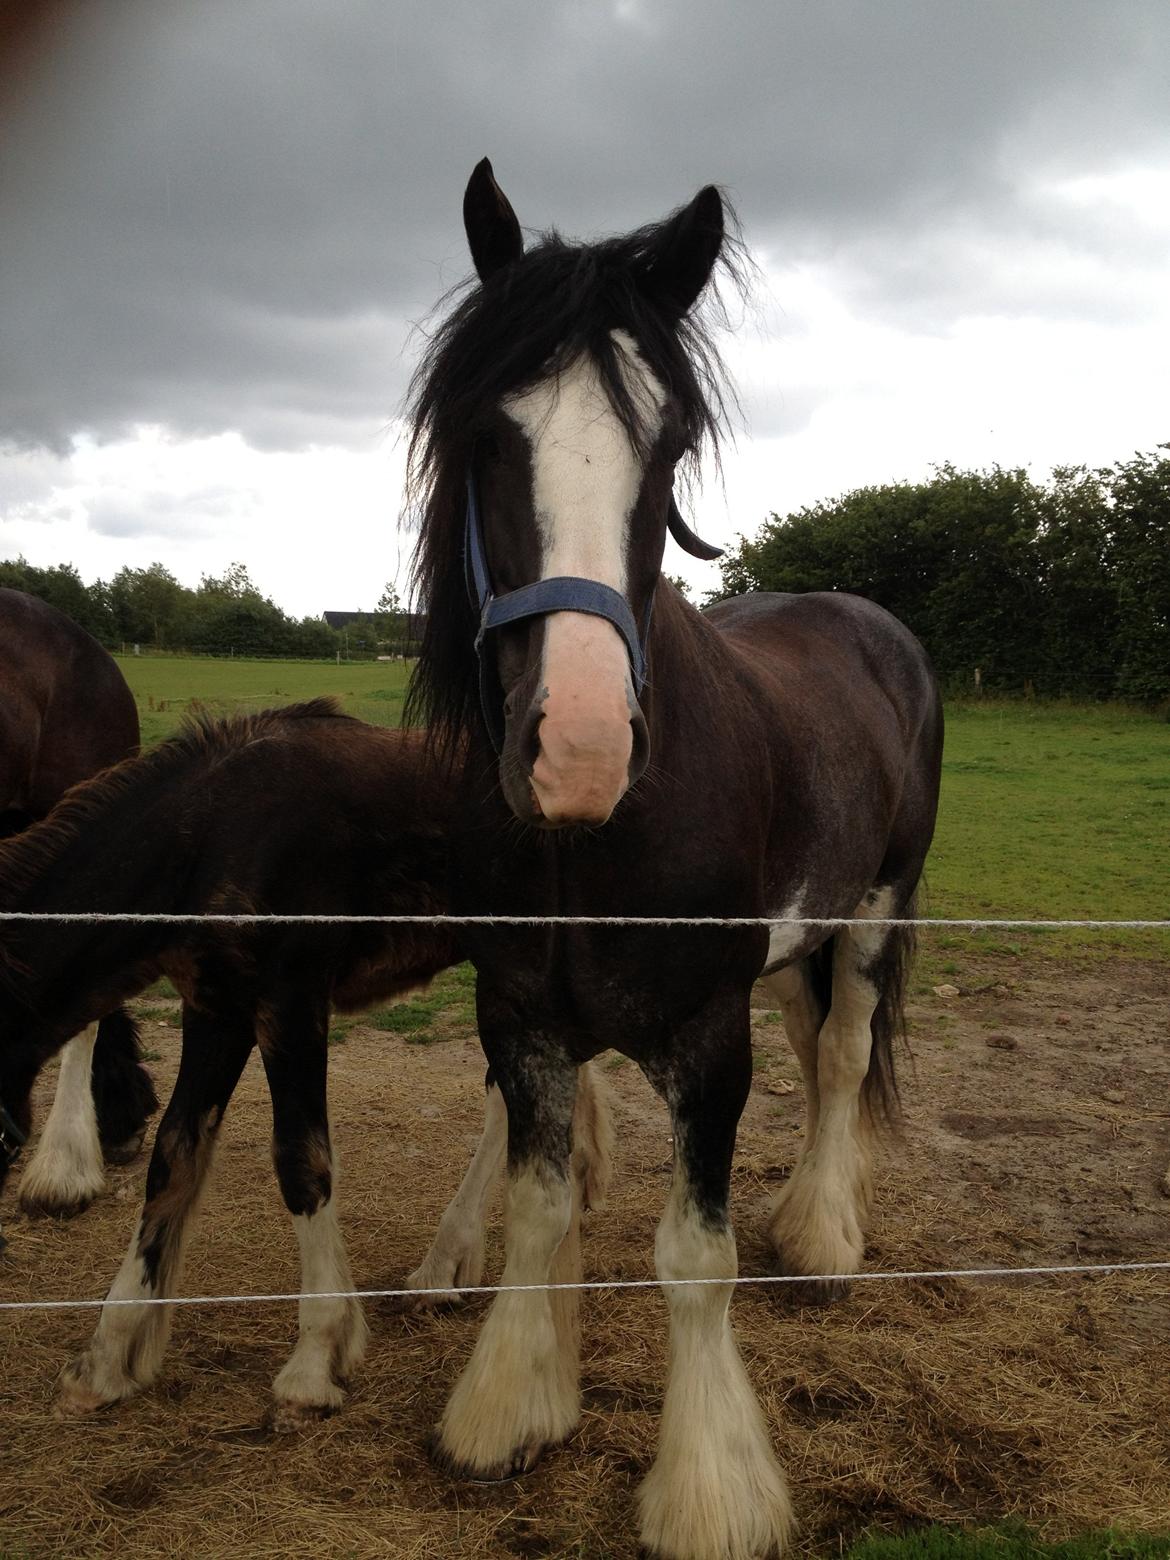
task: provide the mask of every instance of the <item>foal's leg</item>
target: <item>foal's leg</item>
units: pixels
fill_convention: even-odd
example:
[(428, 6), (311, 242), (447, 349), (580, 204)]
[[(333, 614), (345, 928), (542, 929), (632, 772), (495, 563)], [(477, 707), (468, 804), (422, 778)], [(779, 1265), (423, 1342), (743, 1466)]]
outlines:
[(730, 1167), (738, 1119), (747, 1094), (751, 1071), (749, 1017), (743, 1000), (741, 1012), (711, 1017), (693, 1043), (681, 1035), (675, 1063), (653, 1080), (670, 1101), (674, 1132), (674, 1170), (670, 1192), (655, 1244), (656, 1269), (665, 1287), (670, 1317), (670, 1366), (656, 1460), (639, 1493), (641, 1540), (649, 1552), (666, 1560), (762, 1560), (781, 1552), (792, 1516), (785, 1479), (773, 1453), (766, 1424), (739, 1354), (728, 1315), (733, 1289), (730, 1282), (687, 1286), (671, 1283), (682, 1279), (733, 1280), (737, 1273), (736, 1247), (728, 1215)]
[(91, 1081), (97, 1026), (93, 1025), (67, 1043), (61, 1052), (60, 1069), (54, 1099), (35, 1152), (21, 1178), (18, 1203), (26, 1213), (69, 1216), (82, 1212), (104, 1187), (104, 1171)]
[[(853, 926), (839, 930), (834, 939), (831, 1006), (816, 1041), (816, 1074), (819, 1110), (794, 1171), (776, 1199), (769, 1224), (771, 1239), (787, 1272), (817, 1276), (857, 1272), (864, 1253), (864, 1235), (871, 1196), (871, 1129), (863, 1108), (862, 1089), (868, 1072), (873, 1041), (872, 1020), (881, 995), (882, 957), (891, 929)], [(889, 914), (889, 892), (867, 897), (854, 915), (881, 917)], [(817, 1286), (825, 1299), (840, 1293), (846, 1286), (830, 1281)], [(802, 1032), (796, 1046), (807, 1045), (807, 1022)]]
[[(106, 1301), (146, 1301), (173, 1296), (178, 1286), (186, 1237), (210, 1164), (223, 1113), (237, 1083), (254, 1041), (251, 1014), (236, 1012), (225, 1017), (196, 1009), (188, 1002), (183, 1012), (183, 1047), (176, 1087), (159, 1127), (147, 1176), (146, 1201), (123, 1263)], [(128, 1396), (152, 1382), (160, 1367), (170, 1327), (171, 1307), (145, 1304), (105, 1305), (90, 1347), (63, 1371), (58, 1408), (64, 1414), (82, 1414)]]
[[(418, 1305), (459, 1302), (458, 1286), (477, 1286), (483, 1281), (484, 1231), (488, 1205), (507, 1149), (507, 1113), (498, 1086), (488, 1084), (483, 1134), (461, 1185), (442, 1216), (432, 1246), (422, 1263), (405, 1280), (406, 1288), (439, 1291), (419, 1296)], [(613, 1131), (605, 1096), (590, 1065), (581, 1067), (573, 1122), (574, 1172), (581, 1188), (583, 1209), (600, 1208), (604, 1202), (610, 1178)]]
[[(575, 1291), (554, 1295), (545, 1290), (497, 1293), (470, 1360), (457, 1383), (438, 1427), (434, 1452), (441, 1465), (457, 1475), (486, 1481), (510, 1477), (532, 1468), (545, 1448), (566, 1439), (579, 1418), (579, 1345)], [(525, 1037), (530, 1048), (521, 1054), (515, 1045), (488, 1051), (508, 1107), (508, 1162), (505, 1197), (505, 1264), (502, 1287), (580, 1281), (579, 1221), (580, 1199), (572, 1168), (571, 1128), (577, 1084), (577, 1069), (554, 1042), (541, 1047), (536, 1037)]]
[(142, 1148), (150, 1116), (159, 1108), (152, 1077), (143, 1062), (137, 1027), (125, 1008), (117, 1008), (99, 1022), (93, 1069), (93, 1093), (103, 1157), (108, 1165), (129, 1163)]
[[(301, 1289), (307, 1295), (337, 1296), (354, 1289), (336, 1209), (335, 1174), (326, 1103), (328, 1004), (298, 993), (261, 1012), (258, 1025), (260, 1047), (270, 1089), (273, 1111), (273, 1158), (283, 1198), (293, 1220), (301, 1258)], [(341, 1383), (350, 1376), (364, 1355), (368, 1331), (359, 1300), (351, 1298), (302, 1298), (299, 1304), (299, 1337), (293, 1353), (273, 1382), (276, 1428), (286, 1429), (339, 1408), (345, 1399)]]

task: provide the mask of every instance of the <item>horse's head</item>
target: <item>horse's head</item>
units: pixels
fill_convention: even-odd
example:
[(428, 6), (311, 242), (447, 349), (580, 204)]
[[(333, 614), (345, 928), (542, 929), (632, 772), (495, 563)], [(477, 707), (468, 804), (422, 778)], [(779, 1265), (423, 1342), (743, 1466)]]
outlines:
[(467, 237), (482, 287), (473, 301), (516, 371), (481, 375), (492, 391), (467, 410), (466, 564), (477, 616), (482, 713), (500, 753), (500, 779), (509, 806), (521, 821), (544, 827), (603, 823), (648, 763), (649, 739), (642, 704), (647, 636), (668, 524), (682, 544), (701, 549), (673, 507), (675, 463), (694, 448), (713, 418), (697, 382), (686, 318), (706, 285), (724, 240), (722, 199), (712, 186), (663, 223), (623, 239), (577, 247), (550, 236), (526, 255), (517, 218), (484, 159), (472, 175), (463, 204)]

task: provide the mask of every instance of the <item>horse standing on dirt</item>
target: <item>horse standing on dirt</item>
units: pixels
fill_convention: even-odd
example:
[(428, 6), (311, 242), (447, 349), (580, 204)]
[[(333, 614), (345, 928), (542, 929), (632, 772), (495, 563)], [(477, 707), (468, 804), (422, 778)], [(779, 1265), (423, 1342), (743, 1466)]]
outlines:
[[(45, 817), (69, 788), (138, 751), (139, 723), (135, 701), (112, 656), (90, 635), (46, 602), (14, 590), (0, 589), (0, 841)], [(65, 1047), (56, 1097), (33, 1162), (23, 1178), (20, 1197), (26, 1211), (65, 1215), (81, 1211), (103, 1187), (102, 1159), (124, 1164), (140, 1150), (148, 1120), (158, 1104), (148, 1071), (142, 1065), (135, 1027), (123, 1009), (115, 1009), (91, 1032)], [(20, 1146), (14, 1123), (0, 1120), (0, 1157)]]
[[(31, 1081), (66, 1037), (167, 974), (183, 997), (182, 1053), (176, 1086), (158, 1129), (142, 1211), (108, 1300), (161, 1300), (177, 1293), (183, 1249), (226, 1107), (253, 1046), (260, 1049), (273, 1105), (273, 1162), (301, 1251), (302, 1288), (314, 1293), (346, 1291), (353, 1287), (337, 1218), (326, 1095), (328, 1021), (331, 1007), (351, 1011), (407, 994), (462, 957), (450, 927), (428, 925), (276, 925), (13, 922), (0, 936), (0, 1099), (17, 1121), (27, 1120)], [(0, 906), (7, 910), (199, 914), (430, 915), (445, 910), (448, 789), (425, 759), (420, 738), (364, 725), (322, 700), (219, 723), (205, 721), (74, 791), (51, 815), (0, 850)], [(279, 1426), (335, 1409), (364, 1348), (367, 1327), (356, 1299), (302, 1300), (299, 1342), (273, 1385)], [(86, 1413), (143, 1389), (161, 1369), (171, 1308), (125, 1304), (104, 1308), (91, 1346), (62, 1376), (61, 1408)], [(498, 1091), (490, 1088), (485, 1138), (427, 1256), (406, 1287), (430, 1289), (480, 1282), (484, 1213), (504, 1151), (506, 1127)], [(586, 1195), (597, 1201), (605, 1173), (605, 1134), (586, 1079), (578, 1121)]]
[[(749, 991), (761, 975), (775, 993), (803, 1072), (810, 1119), (801, 1158), (772, 1209), (768, 1233), (783, 1266), (798, 1275), (848, 1275), (861, 1261), (869, 1189), (869, 1125), (896, 1107), (892, 1044), (900, 1019), (915, 893), (934, 829), (943, 727), (934, 677), (918, 641), (875, 604), (843, 594), (746, 595), (699, 614), (660, 575), (666, 533), (699, 550), (671, 498), (675, 470), (722, 427), (721, 372), (712, 335), (693, 311), (718, 261), (729, 259), (722, 196), (711, 186), (663, 223), (592, 245), (546, 236), (526, 252), (518, 220), (484, 159), (467, 185), (463, 218), (479, 281), (433, 336), (412, 387), (412, 473), (421, 520), (415, 580), (430, 611), (409, 711), (428, 720), (459, 774), (450, 851), (452, 913), (859, 919), (860, 926), (747, 928), (469, 927), (464, 943), (478, 970), (478, 1027), (508, 1109), (505, 1286), (577, 1277), (570, 1134), (577, 1066), (610, 1046), (633, 1058), (670, 1107), (675, 1173), (654, 1250), (670, 1313), (671, 1361), (657, 1457), (640, 1491), (641, 1536), (650, 1553), (679, 1560), (740, 1559), (777, 1553), (790, 1525), (790, 1499), (728, 1321), (737, 1256), (727, 1209), (733, 1144), (751, 1076)], [(574, 1429), (580, 1411), (575, 1345), (555, 1294), (500, 1292), (437, 1429), (437, 1458), (452, 1472), (483, 1480), (521, 1473)]]

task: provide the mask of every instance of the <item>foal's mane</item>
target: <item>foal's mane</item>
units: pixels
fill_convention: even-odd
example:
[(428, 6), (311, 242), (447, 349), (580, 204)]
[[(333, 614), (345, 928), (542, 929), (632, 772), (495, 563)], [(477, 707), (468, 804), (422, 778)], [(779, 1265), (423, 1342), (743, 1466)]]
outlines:
[(14, 900), (77, 839), (84, 826), (111, 805), (128, 796), (139, 796), (195, 764), (212, 764), (254, 742), (280, 735), (291, 723), (309, 719), (327, 718), (348, 722), (333, 698), (321, 697), (300, 704), (219, 718), (203, 710), (186, 716), (179, 732), (145, 753), (127, 759), (70, 789), (45, 820), (0, 843), (0, 909), (12, 908)]
[[(411, 579), (416, 598), (427, 612), (427, 623), (404, 711), (404, 724), (425, 725), (440, 748), (448, 748), (478, 718), (477, 669), (473, 648), (475, 617), (467, 597), (464, 569), (465, 479), (485, 417), (506, 397), (566, 368), (584, 355), (592, 359), (611, 403), (639, 455), (646, 455), (648, 434), (637, 398), (631, 395), (611, 332), (622, 329), (632, 337), (650, 369), (676, 399), (686, 441), (686, 467), (693, 474), (705, 446), (717, 456), (736, 404), (716, 342), (716, 328), (726, 320), (717, 289), (708, 289), (711, 304), (676, 317), (637, 284), (650, 270), (670, 217), (624, 235), (589, 243), (568, 242), (553, 230), (485, 283), (463, 282), (439, 302), (451, 310), (430, 338), (411, 383), (406, 407), (411, 428), (406, 504), (419, 529)], [(741, 296), (746, 296), (749, 266), (731, 205), (724, 196), (725, 236), (717, 265)]]

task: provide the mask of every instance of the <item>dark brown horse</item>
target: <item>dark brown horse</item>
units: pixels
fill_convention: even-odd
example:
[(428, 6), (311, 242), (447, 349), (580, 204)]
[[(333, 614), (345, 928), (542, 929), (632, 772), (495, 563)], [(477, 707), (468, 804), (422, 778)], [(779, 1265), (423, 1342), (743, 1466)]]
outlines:
[[(450, 928), (421, 925), (220, 925), (0, 922), (0, 1101), (27, 1129), (29, 1088), (41, 1065), (70, 1035), (166, 974), (183, 996), (181, 1063), (175, 1089), (159, 1127), (147, 1179), (146, 1200), (109, 1299), (156, 1299), (176, 1294), (183, 1247), (229, 1099), (253, 1046), (260, 1050), (272, 1099), (275, 1171), (300, 1244), (303, 1288), (318, 1293), (352, 1288), (337, 1218), (326, 1096), (326, 1050), (330, 1008), (353, 1010), (415, 990), (461, 956)], [(430, 915), (445, 908), (449, 787), (425, 759), (421, 739), (357, 723), (324, 700), (220, 723), (206, 722), (74, 790), (48, 818), (0, 849), (0, 907), (5, 911), (358, 915)], [(142, 1389), (161, 1368), (170, 1308), (119, 1306), (104, 1309), (92, 1344), (62, 1378), (62, 1407), (84, 1413)], [(278, 1423), (335, 1408), (365, 1343), (365, 1322), (355, 1300), (305, 1300), (297, 1349), (275, 1381)], [(429, 1255), (406, 1285), (445, 1288), (480, 1280), (483, 1212), (505, 1148), (506, 1126), (498, 1090), (488, 1092), (488, 1129), (463, 1186), (445, 1214)], [(604, 1175), (604, 1121), (593, 1122), (587, 1083), (581, 1173), (594, 1196)]]
[[(430, 612), (412, 699), (459, 775), (451, 838), (451, 910), (528, 915), (831, 918), (854, 924), (730, 928), (472, 927), (465, 941), (477, 969), (480, 1037), (508, 1107), (507, 1285), (544, 1285), (572, 1222), (571, 1129), (577, 1066), (610, 1046), (634, 1058), (670, 1107), (675, 1175), (654, 1249), (670, 1312), (671, 1361), (657, 1458), (640, 1491), (641, 1537), (651, 1553), (680, 1560), (743, 1560), (780, 1551), (790, 1520), (789, 1494), (728, 1322), (737, 1253), (728, 1215), (731, 1154), (751, 1075), (749, 991), (760, 975), (772, 984), (804, 1073), (810, 1119), (802, 1157), (771, 1213), (770, 1237), (786, 1269), (831, 1280), (861, 1263), (869, 1189), (869, 1124), (895, 1108), (892, 1044), (900, 1019), (914, 897), (934, 826), (943, 728), (936, 685), (921, 645), (880, 607), (849, 595), (752, 595), (699, 614), (660, 576), (667, 529), (693, 551), (702, 548), (673, 508), (674, 473), (721, 429), (720, 371), (713, 337), (695, 308), (717, 263), (730, 260), (723, 199), (711, 186), (666, 221), (620, 238), (578, 245), (551, 233), (525, 251), (519, 222), (484, 160), (465, 192), (464, 223), (479, 279), (432, 338), (414, 383), (412, 467), (421, 525), (416, 579)], [(438, 1428), (439, 1461), (458, 1473), (490, 1479), (522, 1471), (574, 1429), (580, 1409), (574, 1341), (547, 1292), (500, 1293)]]
[[(96, 640), (52, 606), (20, 592), (0, 588), (0, 840), (45, 817), (69, 788), (138, 751), (139, 723), (134, 699), (114, 660)], [(150, 1077), (141, 1061), (136, 1032), (127, 1014), (119, 1008), (103, 1017), (95, 1036), (80, 1038), (65, 1051), (57, 1097), (34, 1159), (22, 1182), (21, 1201), (25, 1209), (62, 1215), (80, 1211), (103, 1188), (102, 1158), (123, 1163), (140, 1149), (148, 1117), (158, 1107)]]

